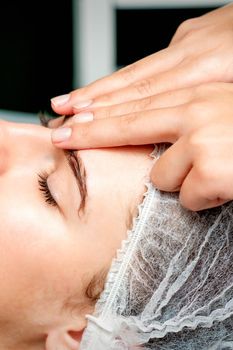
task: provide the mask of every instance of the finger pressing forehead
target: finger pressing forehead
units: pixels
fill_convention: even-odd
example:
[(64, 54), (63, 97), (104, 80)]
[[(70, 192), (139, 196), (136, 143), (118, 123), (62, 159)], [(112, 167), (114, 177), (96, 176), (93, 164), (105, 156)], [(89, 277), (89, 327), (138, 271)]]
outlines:
[(179, 132), (180, 115), (182, 114), (182, 107), (177, 107), (173, 108), (168, 108), (146, 111), (148, 112), (130, 114), (117, 118), (110, 118), (94, 120), (93, 122), (81, 123), (73, 124), (70, 128), (72, 129), (70, 133), (64, 130), (63, 135), (68, 135), (67, 139), (56, 137), (63, 133), (61, 129), (54, 130), (52, 134), (52, 140), (58, 147), (65, 148), (81, 149), (88, 148), (111, 147), (117, 146), (151, 144), (159, 142), (173, 142), (177, 139)]

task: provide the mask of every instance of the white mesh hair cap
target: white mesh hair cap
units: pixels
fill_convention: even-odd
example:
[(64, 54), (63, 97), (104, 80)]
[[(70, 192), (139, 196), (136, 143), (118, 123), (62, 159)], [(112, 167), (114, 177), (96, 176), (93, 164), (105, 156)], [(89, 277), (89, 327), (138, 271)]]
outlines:
[(161, 192), (154, 188), (149, 182), (143, 201), (139, 207), (139, 214), (134, 220), (133, 225), (111, 265), (104, 290), (96, 305), (94, 315), (87, 315), (88, 323), (80, 346), (81, 350), (124, 350), (128, 349), (189, 350), (225, 350), (233, 349), (233, 202), (229, 202), (219, 207), (198, 212), (192, 212), (182, 207), (176, 194)]

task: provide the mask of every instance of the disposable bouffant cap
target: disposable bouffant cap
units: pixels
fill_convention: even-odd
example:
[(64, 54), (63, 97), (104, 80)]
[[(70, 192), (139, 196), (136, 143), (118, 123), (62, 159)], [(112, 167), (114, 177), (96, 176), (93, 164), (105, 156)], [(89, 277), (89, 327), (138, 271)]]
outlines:
[[(233, 201), (219, 207), (198, 212), (192, 212), (182, 207), (177, 194), (158, 191), (152, 184), (148, 182), (143, 201), (139, 207), (139, 215), (134, 219), (133, 228), (128, 233), (127, 237), (112, 263), (104, 289), (92, 315), (88, 315), (88, 324), (83, 336), (80, 350), (113, 350), (140, 349), (187, 350), (191, 349), (206, 350), (233, 349)], [(161, 148), (157, 147), (155, 151), (157, 155), (161, 154)]]

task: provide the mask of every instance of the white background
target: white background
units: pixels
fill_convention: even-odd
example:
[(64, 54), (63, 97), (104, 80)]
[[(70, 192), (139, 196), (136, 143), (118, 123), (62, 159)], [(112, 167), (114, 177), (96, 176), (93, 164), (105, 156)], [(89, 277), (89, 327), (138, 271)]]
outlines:
[[(114, 65), (115, 52), (114, 31), (115, 26), (114, 19), (114, 9), (130, 8), (134, 9), (143, 8), (163, 8), (170, 7), (174, 8), (183, 7), (196, 7), (221, 6), (231, 2), (224, 0), (74, 0), (74, 23), (77, 23), (74, 29), (74, 51), (75, 55), (74, 60), (75, 63), (74, 86), (79, 87), (87, 84), (97, 79), (113, 72), (116, 68)], [(75, 21), (76, 17), (79, 21)]]

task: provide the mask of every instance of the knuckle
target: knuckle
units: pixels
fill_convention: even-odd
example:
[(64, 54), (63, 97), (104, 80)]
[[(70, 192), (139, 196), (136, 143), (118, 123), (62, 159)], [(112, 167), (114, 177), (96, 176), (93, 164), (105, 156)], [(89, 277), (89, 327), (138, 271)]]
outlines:
[(212, 104), (212, 100), (208, 95), (206, 90), (205, 89), (205, 93), (203, 89), (203, 93), (199, 90), (198, 94), (194, 97), (192, 102), (188, 103), (186, 106), (186, 111), (187, 123), (196, 127), (203, 125), (214, 116), (214, 104)]
[(205, 129), (204, 131), (200, 129), (195, 129), (194, 131), (190, 132), (187, 136), (187, 148), (193, 153), (199, 157), (199, 160), (202, 156), (206, 158), (207, 158), (209, 153), (208, 148), (209, 150), (209, 144), (207, 139), (205, 135)]
[(194, 25), (196, 22), (196, 18), (192, 18), (188, 19), (182, 22), (179, 26), (177, 30), (180, 33), (185, 33), (189, 32), (193, 29)]
[(179, 197), (181, 204), (186, 208), (193, 211), (197, 211), (200, 210), (200, 203), (204, 201), (204, 202), (208, 202), (215, 198), (216, 190), (216, 189), (212, 184), (211, 182), (205, 182), (202, 180), (198, 181), (198, 178), (194, 183), (190, 183), (188, 188), (187, 185), (184, 191), (182, 188)]
[(76, 100), (83, 99), (87, 99), (89, 89), (87, 88), (89, 87), (84, 87), (71, 91), (70, 92), (70, 101), (73, 101), (74, 104)]
[(152, 103), (152, 97), (151, 95), (149, 96), (148, 97), (141, 100), (140, 101), (140, 106), (142, 110), (147, 109), (149, 108), (147, 107), (150, 107)]
[(103, 117), (106, 118), (111, 118), (112, 116), (112, 109), (111, 108), (107, 108), (105, 109), (104, 109), (103, 113)]
[(218, 169), (214, 163), (208, 162), (203, 163), (200, 165), (196, 166), (195, 170), (196, 186), (195, 191), (199, 197), (204, 199), (208, 201), (212, 201), (218, 199), (224, 200), (229, 199), (229, 189), (223, 185), (223, 175), (220, 169)]
[[(204, 55), (202, 59), (202, 64), (205, 69), (206, 69), (207, 73), (211, 72), (213, 77), (214, 74), (214, 72), (217, 77), (218, 75), (219, 70), (221, 73), (222, 69), (222, 61), (221, 57), (217, 54), (215, 54), (211, 53), (211, 54), (208, 53)], [(213, 80), (214, 82), (214, 79)]]
[(212, 191), (212, 184), (217, 182), (216, 181), (216, 172), (212, 171), (213, 167), (208, 161), (204, 161), (200, 162), (194, 166), (195, 172), (195, 177), (199, 186), (199, 191), (202, 196), (202, 197), (209, 198), (210, 194)]
[[(76, 139), (81, 140), (89, 141), (90, 138), (91, 128), (88, 124), (85, 123), (85, 125), (81, 125), (81, 124), (73, 126), (73, 127), (74, 132), (71, 134), (75, 136), (72, 136), (72, 137), (75, 142)], [(78, 138), (77, 136), (78, 134)]]
[(95, 99), (95, 105), (99, 106), (103, 106), (111, 104), (112, 96), (111, 94), (103, 94), (105, 95), (100, 95), (102, 96)]
[(133, 133), (132, 129), (134, 128), (136, 120), (137, 120), (137, 114), (132, 114), (124, 116), (120, 118), (119, 119), (119, 133), (121, 137), (121, 140), (123, 144), (128, 144), (128, 145), (132, 144), (132, 137)]
[(134, 88), (136, 89), (136, 92), (143, 96), (146, 95), (151, 95), (152, 93), (151, 81), (148, 79), (144, 79), (134, 84)]
[(152, 103), (152, 97), (150, 96), (147, 97), (142, 99), (137, 100), (134, 102), (133, 103), (132, 112), (135, 112), (149, 109)]
[(131, 64), (127, 66), (121, 69), (120, 68), (119, 74), (122, 80), (128, 83), (130, 83), (134, 81), (136, 77), (137, 73), (136, 70), (137, 72), (136, 64)]
[(199, 39), (198, 38), (201, 34), (201, 27), (198, 26), (198, 19), (196, 18), (190, 18), (192, 19), (187, 19), (187, 20), (181, 23), (176, 32), (176, 37), (178, 37), (180, 43), (178, 44), (182, 46), (180, 47), (183, 48), (183, 44), (187, 44), (187, 48), (192, 46), (192, 44), (195, 40)]
[(218, 78), (220, 78), (222, 70), (222, 60), (220, 56), (221, 55), (211, 53), (211, 54), (208, 53), (200, 57), (200, 67), (205, 73), (208, 77), (211, 73), (211, 79), (213, 82)]
[[(222, 60), (222, 56), (216, 52), (211, 52), (211, 54), (208, 50), (208, 52), (197, 55), (196, 54), (195, 60), (192, 60), (192, 69), (195, 69), (196, 71), (200, 71), (202, 72), (202, 76), (209, 80), (210, 84), (222, 80), (223, 64)], [(198, 34), (198, 30), (196, 29), (186, 35), (189, 36), (188, 40), (192, 41), (191, 35), (196, 35), (197, 32)], [(202, 34), (199, 29), (199, 36), (203, 35)], [(208, 85), (208, 80), (207, 82), (202, 85)], [(190, 58), (186, 59), (190, 61)]]
[(112, 117), (112, 109), (108, 107), (105, 107), (101, 108), (97, 108), (96, 112), (95, 110), (94, 113), (94, 119), (104, 119)]

